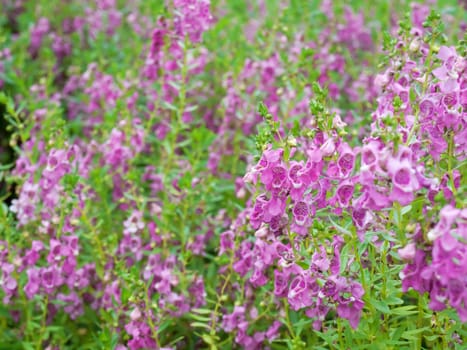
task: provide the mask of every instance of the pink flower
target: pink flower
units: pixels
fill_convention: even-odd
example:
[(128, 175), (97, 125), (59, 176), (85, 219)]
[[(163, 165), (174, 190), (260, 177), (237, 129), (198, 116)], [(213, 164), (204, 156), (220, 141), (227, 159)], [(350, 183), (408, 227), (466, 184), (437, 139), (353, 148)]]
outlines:
[(398, 250), (398, 253), (401, 258), (405, 260), (412, 260), (415, 258), (416, 250), (416, 244), (412, 242), (405, 246), (405, 247)]

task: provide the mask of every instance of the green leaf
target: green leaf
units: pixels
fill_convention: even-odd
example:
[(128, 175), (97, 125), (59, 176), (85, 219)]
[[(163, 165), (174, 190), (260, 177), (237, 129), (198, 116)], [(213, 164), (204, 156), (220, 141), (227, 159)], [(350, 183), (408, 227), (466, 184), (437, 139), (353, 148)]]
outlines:
[(412, 205), (408, 205), (404, 207), (401, 210), (401, 215), (404, 215), (411, 211), (412, 207)]
[(384, 313), (385, 314), (389, 314), (391, 311), (386, 303), (382, 301), (373, 299), (371, 302), (375, 307), (378, 310)]
[(220, 340), (219, 339), (217, 336), (208, 334), (204, 334), (200, 337), (208, 344), (211, 345), (210, 349), (212, 350), (216, 350), (217, 348), (215, 345), (216, 341)]
[(384, 300), (385, 303), (389, 305), (399, 305), (404, 303), (405, 302), (401, 299), (391, 295), (385, 299)]
[(190, 323), (191, 326), (197, 328), (204, 328), (210, 330), (211, 328), (210, 326), (204, 323), (200, 322), (194, 322)]
[(170, 326), (171, 322), (168, 320), (164, 322), (158, 327), (157, 332), (157, 334), (160, 334), (166, 329)]
[(8, 170), (14, 166), (14, 164), (12, 163), (10, 164), (0, 164), (0, 170)]
[(22, 344), (24, 349), (27, 350), (35, 350), (35, 348), (31, 343), (27, 342), (23, 342)]
[(168, 110), (178, 111), (178, 108), (172, 104), (166, 101), (163, 101), (162, 106), (165, 108), (170, 109)]
[(207, 309), (193, 308), (195, 309), (191, 309), (192, 313), (203, 314), (212, 314), (213, 310)]
[(332, 219), (329, 215), (328, 217), (331, 223), (335, 226), (338, 231), (342, 233), (347, 235), (352, 236), (352, 233), (348, 229), (343, 227), (339, 225), (334, 221)]
[(340, 255), (341, 259), (340, 270), (341, 275), (347, 268), (347, 263), (349, 259), (349, 251), (351, 247), (351, 243), (349, 241), (342, 249)]
[(198, 321), (203, 322), (207, 322), (211, 321), (211, 317), (197, 315), (192, 313), (190, 313), (189, 316), (191, 318)]
[(415, 309), (417, 308), (416, 305), (405, 305), (407, 306), (403, 306), (392, 309), (391, 312), (394, 315), (403, 316), (407, 316), (415, 314), (416, 314), (419, 312)]
[(428, 336), (426, 335), (423, 337), (429, 341), (433, 341), (440, 337), (441, 336), (434, 334), (436, 335), (432, 335)]
[(425, 331), (430, 330), (430, 328), (428, 327), (425, 327), (421, 328), (413, 330), (402, 332), (404, 333), (400, 336), (403, 338), (410, 340), (418, 340), (419, 338), (419, 334), (424, 332)]

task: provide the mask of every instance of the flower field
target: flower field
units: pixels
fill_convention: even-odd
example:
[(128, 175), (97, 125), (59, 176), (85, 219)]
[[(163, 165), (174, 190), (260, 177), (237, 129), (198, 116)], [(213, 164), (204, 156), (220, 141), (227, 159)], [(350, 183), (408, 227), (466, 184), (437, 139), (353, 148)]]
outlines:
[(466, 1), (273, 0), (0, 0), (0, 350), (102, 349), (106, 350), (245, 349), (321, 349), (366, 350), (467, 349), (467, 5)]

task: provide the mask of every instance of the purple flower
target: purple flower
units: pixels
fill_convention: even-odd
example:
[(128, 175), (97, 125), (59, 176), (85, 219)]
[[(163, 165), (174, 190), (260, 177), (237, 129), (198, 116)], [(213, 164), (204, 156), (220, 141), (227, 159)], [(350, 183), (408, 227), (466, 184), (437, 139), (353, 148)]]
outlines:
[(261, 173), (261, 182), (265, 185), (266, 189), (270, 191), (280, 189), (283, 185), (287, 184), (287, 170), (284, 166), (280, 165), (275, 166), (266, 168)]
[(288, 282), (289, 282), (288, 278), (289, 278), (288, 274), (278, 270), (274, 270), (274, 294), (279, 297), (286, 297), (288, 292)]
[(313, 208), (309, 206), (306, 202), (302, 201), (298, 201), (293, 207), (292, 212), (294, 218), (294, 222), (291, 226), (291, 230), (303, 236), (308, 233), (308, 229), (311, 225), (312, 221), (311, 220), (311, 216), (313, 213)]
[(272, 217), (282, 215), (285, 209), (286, 205), (286, 200), (287, 198), (283, 195), (278, 196), (274, 196), (274, 194), (268, 202), (266, 208), (268, 209), (263, 213), (264, 215), (265, 213), (264, 222), (268, 222)]
[(220, 236), (220, 244), (219, 255), (221, 255), (225, 253), (226, 252), (233, 250), (235, 245), (234, 238), (234, 234), (231, 230), (223, 232)]
[(175, 17), (175, 23), (174, 23), (177, 34), (182, 37), (187, 34), (192, 42), (199, 42), (203, 32), (209, 29), (213, 21), (213, 18), (210, 12), (210, 0), (175, 0), (174, 3), (175, 8), (178, 9), (178, 16)]
[(401, 259), (408, 260), (412, 260), (415, 258), (416, 252), (416, 244), (413, 242), (408, 244), (405, 247), (398, 250), (398, 253), (401, 258)]
[(279, 331), (282, 325), (282, 322), (275, 320), (267, 330), (265, 335), (268, 340), (271, 341), (278, 337), (279, 335)]
[(30, 40), (31, 40), (29, 48), (29, 52), (32, 57), (38, 56), (37, 55), (39, 50), (42, 44), (43, 39), (50, 29), (50, 24), (47, 18), (40, 18), (37, 22), (35, 26), (31, 29)]
[(433, 241), (442, 236), (447, 232), (450, 231), (452, 226), (461, 212), (462, 211), (450, 205), (447, 205), (441, 210), (440, 215), (440, 220), (436, 225), (428, 234), (428, 238)]
[(456, 50), (452, 47), (441, 46), (437, 56), (443, 61), (443, 65), (433, 70), (433, 75), (441, 81), (441, 91), (447, 93), (451, 92), (458, 89), (458, 73), (462, 72), (465, 69), (466, 63), (465, 59), (457, 55)]
[(150, 50), (150, 56), (156, 60), (159, 56), (160, 51), (161, 52), (164, 45), (164, 38), (167, 33), (166, 24), (166, 22), (162, 19), (161, 18), (158, 22), (158, 28), (154, 29), (153, 33), (152, 34), (152, 40)]
[(230, 332), (231, 332), (238, 328), (241, 323), (245, 322), (245, 307), (241, 306), (235, 306), (233, 312), (230, 314), (226, 314), (223, 316), (222, 323), (222, 327), (225, 331)]
[(433, 102), (430, 98), (426, 98), (420, 102), (419, 107), (420, 114), (426, 117), (431, 117), (434, 112), (435, 108), (434, 100)]
[(28, 277), (28, 281), (25, 285), (24, 287), (24, 291), (28, 299), (32, 299), (39, 291), (40, 286), (41, 282), (41, 270), (38, 268), (34, 267), (32, 268), (28, 268), (26, 272)]
[(74, 292), (69, 293), (71, 294), (66, 295), (60, 292), (57, 296), (57, 300), (59, 300), (65, 303), (63, 307), (65, 312), (69, 315), (72, 320), (75, 320), (76, 318), (84, 313), (84, 309), (82, 299)]
[(362, 287), (359, 283), (352, 283), (350, 287), (350, 291), (351, 295), (349, 298), (341, 298), (338, 303), (337, 308), (337, 312), (339, 316), (348, 320), (352, 328), (356, 329), (359, 323), (364, 303), (361, 298), (364, 294), (364, 291)]
[(330, 261), (327, 255), (326, 250), (324, 246), (321, 246), (319, 252), (314, 252), (312, 256), (311, 261), (310, 269), (315, 270), (320, 272), (324, 272), (328, 270), (330, 266)]
[(343, 181), (339, 186), (336, 191), (336, 194), (339, 202), (342, 207), (346, 207), (349, 206), (350, 201), (353, 195), (354, 190), (354, 186), (351, 182), (347, 181)]
[(420, 250), (417, 250), (414, 257), (413, 261), (409, 264), (400, 272), (400, 276), (402, 280), (402, 289), (405, 293), (411, 286), (415, 290), (421, 293), (426, 292), (427, 288), (425, 281), (421, 277), (421, 273), (426, 265), (425, 259), (426, 255), (424, 251)]
[(4, 263), (1, 265), (2, 275), (0, 278), (0, 285), (3, 289), (5, 293), (5, 296), (3, 300), (5, 304), (8, 304), (11, 298), (15, 295), (17, 291), (18, 283), (12, 275), (15, 269), (13, 265), (9, 263)]
[(121, 291), (119, 285), (119, 280), (115, 280), (109, 284), (105, 286), (104, 292), (102, 298), (102, 307), (107, 310), (111, 310), (114, 306), (115, 305), (120, 305), (121, 303)]
[(307, 281), (306, 277), (302, 275), (298, 275), (291, 281), (288, 292), (287, 296), (289, 303), (294, 310), (298, 310), (311, 305), (312, 303), (310, 288)]
[(63, 282), (60, 271), (59, 270), (56, 266), (49, 266), (51, 267), (41, 268), (41, 285), (46, 293), (48, 294), (52, 294), (55, 289), (60, 286)]
[(193, 306), (196, 308), (200, 308), (206, 304), (206, 298), (207, 294), (205, 290), (204, 279), (200, 276), (196, 276), (198, 277), (195, 277), (191, 285), (188, 289), (188, 293), (189, 292), (192, 297), (193, 295), (194, 301)]
[(23, 261), (23, 265), (21, 270), (21, 272), (23, 268), (35, 265), (38, 260), (39, 260), (40, 256), (40, 252), (43, 250), (44, 246), (42, 242), (40, 241), (34, 240), (32, 243), (31, 249), (27, 251), (22, 260)]
[(300, 163), (296, 162), (292, 162), (288, 172), (288, 177), (291, 184), (291, 190), (290, 195), (292, 199), (296, 201), (301, 199), (309, 183), (305, 183), (307, 179), (301, 171), (304, 170), (303, 162)]
[(353, 151), (347, 144), (344, 143), (339, 146), (338, 151), (340, 155), (338, 159), (337, 164), (339, 169), (343, 175), (345, 177), (349, 175), (353, 169), (355, 160), (355, 155)]
[(388, 172), (392, 178), (393, 185), (398, 187), (401, 191), (406, 192), (413, 192), (419, 188), (419, 184), (414, 171), (411, 166), (408, 160), (399, 161), (395, 159), (391, 159), (388, 163)]

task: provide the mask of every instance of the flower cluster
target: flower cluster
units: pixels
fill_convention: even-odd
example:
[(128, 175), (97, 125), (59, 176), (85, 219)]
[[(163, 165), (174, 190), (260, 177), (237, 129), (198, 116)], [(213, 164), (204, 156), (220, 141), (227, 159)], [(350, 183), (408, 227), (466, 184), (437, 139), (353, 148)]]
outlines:
[[(315, 325), (318, 329), (331, 308), (335, 307), (339, 316), (348, 319), (353, 327), (357, 327), (363, 305), (362, 298), (363, 290), (361, 285), (350, 276), (346, 276), (350, 266), (341, 265), (340, 252), (343, 242), (339, 236), (335, 236), (327, 243), (331, 248), (330, 252), (313, 244), (311, 233), (316, 212), (329, 207), (336, 213), (342, 212), (343, 208), (347, 208), (353, 193), (353, 179), (351, 175), (354, 165), (354, 153), (346, 143), (334, 144), (333, 138), (325, 136), (323, 132), (307, 150), (307, 160), (285, 162), (283, 150), (266, 149), (256, 166), (252, 168), (246, 176), (246, 180), (260, 183), (266, 192), (258, 196), (248, 215), (257, 240), (252, 244), (247, 240), (242, 242), (235, 253), (236, 261), (232, 268), (242, 276), (250, 272), (249, 282), (255, 287), (263, 286), (274, 275), (274, 294), (278, 297), (285, 297), (294, 311), (304, 309), (307, 315), (316, 319)], [(306, 264), (301, 253), (306, 245), (317, 250), (310, 254), (310, 262)], [(291, 153), (299, 154), (298, 149)]]
[[(460, 272), (466, 246), (462, 231), (462, 216), (465, 210), (460, 202), (456, 200), (463, 176), (452, 164), (462, 164), (466, 157), (466, 116), (465, 97), (467, 60), (453, 47), (439, 46), (435, 55), (436, 59), (428, 65), (433, 48), (423, 43), (420, 34), (422, 29), (414, 28), (411, 33), (415, 37), (407, 49), (402, 48), (402, 42), (397, 44), (405, 59), (391, 62), (391, 67), (384, 73), (376, 77), (377, 83), (382, 90), (377, 109), (373, 115), (372, 134), (377, 140), (370, 140), (362, 156), (362, 164), (373, 163), (371, 174), (379, 174), (380, 162), (375, 152), (369, 150), (370, 146), (383, 142), (397, 146), (397, 152), (394, 148), (390, 152), (404, 158), (397, 162), (386, 163), (385, 169), (390, 172), (393, 167), (392, 182), (394, 189), (390, 196), (376, 196), (384, 201), (379, 209), (391, 207), (385, 200), (392, 197), (402, 205), (411, 205), (416, 198), (425, 198), (424, 211), (435, 216), (439, 210), (440, 222), (432, 221), (433, 229), (418, 227), (410, 242), (403, 249), (399, 250), (400, 256), (409, 262), (401, 273), (404, 291), (411, 287), (421, 293), (430, 292), (430, 308), (437, 311), (444, 309), (447, 303), (457, 310), (462, 321), (466, 320), (464, 296), (457, 291), (463, 289), (465, 272)], [(443, 196), (447, 204), (440, 208), (439, 195)], [(441, 165), (445, 160), (448, 166)]]
[[(332, 129), (327, 130), (319, 116), (314, 116), (310, 124), (316, 127), (312, 141), (301, 137), (281, 148), (273, 149), (269, 145), (256, 165), (252, 167), (245, 177), (245, 181), (258, 185), (261, 191), (245, 212), (255, 233), (254, 244), (245, 233), (245, 225), (236, 226), (221, 236), (221, 253), (232, 251), (235, 261), (231, 268), (255, 288), (259, 288), (274, 280), (274, 296), (286, 298), (292, 310), (304, 309), (307, 315), (315, 319), (314, 325), (319, 329), (332, 304), (336, 306), (338, 316), (348, 319), (353, 327), (357, 327), (363, 306), (362, 298), (364, 291), (360, 283), (341, 273), (352, 270), (351, 263), (360, 259), (367, 265), (365, 257), (352, 259), (341, 267), (339, 254), (344, 242), (334, 239), (324, 244), (332, 248), (330, 257), (324, 248), (314, 247), (315, 253), (308, 251), (316, 239), (317, 220), (326, 220), (325, 211), (330, 216), (349, 214), (359, 239), (363, 242), (369, 233), (388, 228), (388, 217), (384, 217), (384, 213), (395, 208), (405, 207), (411, 209), (414, 201), (428, 195), (424, 211), (432, 210), (434, 196), (441, 191), (452, 204), (441, 210), (442, 220), (427, 235), (432, 242), (424, 241), (420, 228), (414, 239), (421, 248), (412, 243), (400, 251), (402, 256), (412, 261), (401, 274), (404, 292), (411, 287), (422, 293), (426, 291), (430, 293), (430, 307), (437, 312), (448, 304), (457, 309), (461, 321), (465, 319), (464, 277), (463, 265), (465, 246), (461, 223), (464, 210), (454, 208), (454, 198), (461, 181), (461, 174), (452, 168), (453, 158), (457, 162), (465, 159), (464, 140), (465, 111), (462, 104), (465, 75), (465, 59), (457, 55), (453, 47), (440, 46), (436, 60), (426, 69), (429, 51), (421, 41), (419, 48), (410, 47), (406, 53), (409, 58), (403, 62), (391, 62), (393, 66), (374, 80), (381, 89), (371, 127), (371, 136), (364, 138), (360, 147), (352, 147), (343, 140), (339, 131), (345, 126), (337, 115), (332, 121)], [(440, 178), (436, 168), (441, 156), (449, 158), (448, 173)], [(460, 218), (447, 221), (445, 215), (449, 212)], [(235, 243), (235, 235), (240, 235), (240, 243)], [(403, 50), (402, 40), (395, 48)], [(351, 299), (340, 298), (341, 292)], [(381, 243), (373, 240), (378, 250)], [(312, 102), (311, 110), (318, 110)], [(433, 163), (425, 163), (428, 156)], [(291, 159), (285, 159), (285, 152)]]
[(174, 22), (175, 32), (181, 37), (188, 36), (191, 42), (199, 42), (204, 31), (208, 30), (213, 22), (213, 18), (210, 11), (210, 0), (175, 0), (173, 4), (174, 7), (178, 13), (175, 17)]
[(429, 292), (430, 296), (430, 309), (437, 311), (445, 309), (448, 305), (456, 309), (462, 322), (467, 322), (466, 296), (465, 263), (467, 246), (466, 241), (466, 231), (467, 213), (466, 209), (458, 209), (448, 204), (441, 210), (439, 221), (427, 234), (428, 242), (424, 239), (421, 232), (417, 232), (413, 241), (399, 251), (399, 255), (409, 262), (401, 273), (403, 291), (407, 291), (410, 287), (421, 293)]

